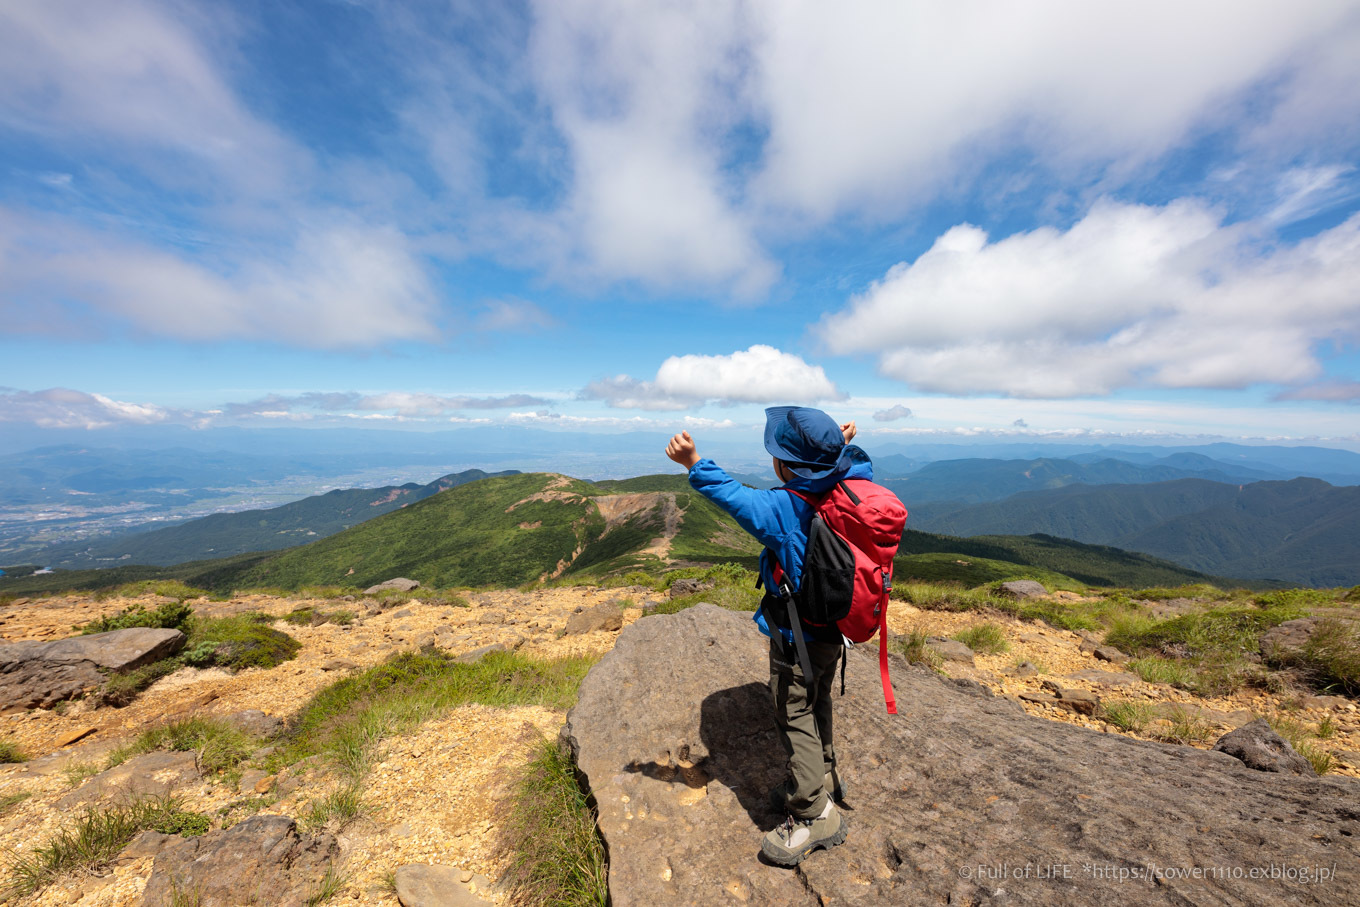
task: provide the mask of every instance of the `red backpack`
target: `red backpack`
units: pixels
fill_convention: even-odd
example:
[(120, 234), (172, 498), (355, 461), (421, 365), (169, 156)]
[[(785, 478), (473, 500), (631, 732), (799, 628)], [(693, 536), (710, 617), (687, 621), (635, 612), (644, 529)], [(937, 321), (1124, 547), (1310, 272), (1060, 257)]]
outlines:
[[(798, 627), (799, 620), (812, 626), (834, 625), (850, 643), (867, 642), (878, 632), (880, 670), (888, 714), (896, 714), (896, 705), (887, 666), (887, 612), (893, 568), (908, 510), (891, 491), (866, 479), (843, 479), (823, 495), (811, 496), (785, 488), (814, 507), (815, 513), (810, 525), (800, 588), (793, 593), (783, 581), (782, 570), (775, 571), (781, 598), (786, 602), (790, 627)], [(805, 678), (811, 682), (812, 674), (802, 632), (792, 633)]]

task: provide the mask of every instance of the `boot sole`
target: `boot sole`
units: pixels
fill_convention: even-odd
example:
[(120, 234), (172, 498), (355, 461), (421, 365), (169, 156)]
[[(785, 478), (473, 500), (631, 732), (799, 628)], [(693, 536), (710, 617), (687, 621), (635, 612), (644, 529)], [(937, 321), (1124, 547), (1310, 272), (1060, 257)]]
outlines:
[(848, 831), (846, 820), (842, 818), (841, 826), (832, 836), (811, 842), (795, 854), (780, 853), (769, 849), (766, 843), (762, 842), (761, 852), (772, 862), (782, 867), (792, 867), (799, 864), (817, 849), (829, 849), (844, 842)]

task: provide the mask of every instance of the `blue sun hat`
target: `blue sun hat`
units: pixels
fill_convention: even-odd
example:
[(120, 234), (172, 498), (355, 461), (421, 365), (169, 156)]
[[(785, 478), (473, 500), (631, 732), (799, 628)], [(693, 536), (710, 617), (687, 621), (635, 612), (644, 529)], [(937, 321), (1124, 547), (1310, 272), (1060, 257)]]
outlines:
[(771, 455), (785, 462), (794, 474), (807, 479), (818, 479), (829, 475), (842, 468), (846, 446), (841, 428), (832, 417), (818, 409), (792, 406), (766, 408), (767, 421), (764, 434), (764, 446)]

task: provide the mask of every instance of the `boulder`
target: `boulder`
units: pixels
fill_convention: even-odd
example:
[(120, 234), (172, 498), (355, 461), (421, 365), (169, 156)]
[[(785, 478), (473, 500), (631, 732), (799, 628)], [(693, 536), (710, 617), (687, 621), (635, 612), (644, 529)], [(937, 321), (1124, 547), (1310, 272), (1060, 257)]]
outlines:
[(200, 775), (195, 754), (191, 752), (153, 752), (134, 757), (119, 765), (93, 776), (78, 788), (66, 794), (56, 802), (55, 808), (60, 811), (68, 811), (105, 802), (123, 802), (140, 797), (164, 797), (179, 788), (197, 781)]
[(45, 642), (28, 641), (0, 644), (0, 713), (35, 707), (46, 708), (99, 686), (108, 672), (124, 672), (173, 655), (184, 646), (186, 638), (182, 632), (172, 629), (132, 628)]
[(941, 637), (927, 637), (925, 643), (927, 647), (937, 653), (947, 661), (959, 662), (970, 666), (974, 665), (974, 652), (965, 644), (957, 640)]
[(365, 589), (363, 594), (368, 595), (374, 595), (386, 590), (392, 589), (404, 592), (409, 592), (419, 588), (421, 584), (417, 581), (406, 578), (399, 577), (388, 580)]
[(283, 728), (283, 720), (277, 717), (269, 715), (259, 709), (248, 709), (224, 715), (223, 720), (244, 733), (259, 738), (272, 738), (281, 732)]
[[(775, 731), (768, 684), (768, 645), (744, 615), (707, 605), (632, 623), (586, 678), (562, 731), (593, 799), (608, 852), (611, 903), (617, 906), (738, 902), (750, 905), (881, 904), (1100, 905), (1117, 896), (1122, 905), (1352, 903), (1353, 888), (1338, 881), (1360, 872), (1360, 787), (1347, 778), (1301, 777), (1252, 771), (1225, 754), (1150, 742), (1024, 715), (1009, 701), (890, 657), (900, 715), (885, 714), (875, 652), (850, 650), (847, 667), (848, 695), (835, 697), (838, 756), (850, 788), (848, 840), (831, 852), (817, 851), (792, 872), (758, 860), (760, 837), (783, 819), (769, 806), (768, 791), (785, 777), (786, 764)], [(1312, 884), (1304, 878), (1168, 878), (1111, 882), (1120, 867), (1255, 867), (1265, 855), (1276, 865), (1336, 867), (1334, 884)]]
[(668, 597), (672, 599), (697, 593), (714, 587), (715, 583), (711, 581), (701, 581), (697, 579), (679, 579), (671, 583), (668, 592)]
[(1213, 750), (1227, 754), (1239, 760), (1249, 768), (1262, 772), (1281, 773), (1296, 775), (1316, 775), (1312, 765), (1302, 756), (1262, 718), (1240, 727), (1221, 737), (1214, 745)]
[(395, 874), (396, 895), (402, 907), (483, 907), (491, 903), (478, 895), (471, 892), (462, 881), (463, 872), (455, 868), (441, 865), (411, 864), (398, 867)]
[(572, 616), (567, 622), (563, 635), (580, 635), (597, 631), (617, 631), (622, 627), (623, 615), (621, 606), (619, 602), (611, 600), (596, 605)]
[(1031, 580), (1016, 580), (1002, 583), (998, 589), (998, 593), (1017, 599), (1029, 599), (1046, 596), (1049, 592), (1041, 583)]
[(191, 893), (198, 907), (236, 907), (247, 904), (268, 904), (272, 907), (302, 907), (309, 904), (327, 870), (340, 851), (335, 838), (329, 834), (299, 835), (294, 821), (287, 816), (254, 816), (227, 829), (191, 838), (180, 838), (159, 844), (142, 903), (149, 906), (172, 903), (176, 891)]

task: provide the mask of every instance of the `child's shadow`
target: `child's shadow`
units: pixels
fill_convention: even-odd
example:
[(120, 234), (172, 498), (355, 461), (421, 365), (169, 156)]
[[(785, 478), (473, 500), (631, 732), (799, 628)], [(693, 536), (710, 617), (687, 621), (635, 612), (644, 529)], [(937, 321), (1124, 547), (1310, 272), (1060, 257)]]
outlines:
[(732, 790), (754, 824), (763, 830), (771, 829), (784, 818), (782, 811), (776, 812), (769, 803), (769, 791), (786, 778), (788, 761), (776, 730), (772, 698), (769, 687), (756, 682), (715, 691), (701, 703), (700, 736), (708, 755), (704, 767), (712, 778)]

